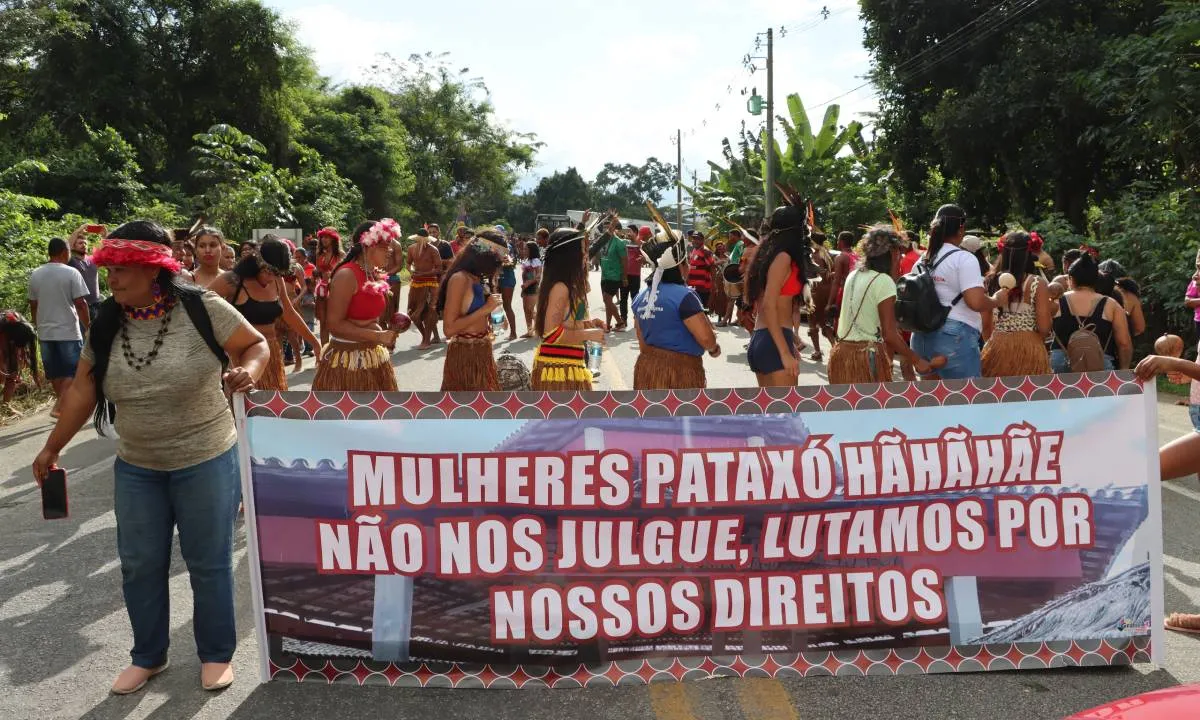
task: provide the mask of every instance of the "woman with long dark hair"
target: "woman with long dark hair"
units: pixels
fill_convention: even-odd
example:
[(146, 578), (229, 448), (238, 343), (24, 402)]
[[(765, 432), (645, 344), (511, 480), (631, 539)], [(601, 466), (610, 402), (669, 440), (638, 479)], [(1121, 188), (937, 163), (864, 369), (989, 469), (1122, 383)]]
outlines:
[(340, 236), (335, 228), (325, 227), (317, 232), (317, 254), (315, 260), (315, 277), (316, 281), (314, 293), (316, 300), (316, 315), (319, 327), (321, 344), (327, 343), (330, 333), (327, 320), (329, 290), (333, 273), (342, 264), (343, 252)]
[(585, 233), (571, 228), (561, 228), (554, 231), (548, 239), (536, 311), (535, 329), (542, 342), (536, 352), (532, 369), (532, 389), (543, 391), (588, 391), (592, 389), (592, 376), (586, 365), (585, 342), (604, 342), (606, 325), (603, 320), (588, 320), (587, 293), (587, 254)]
[(398, 331), (381, 329), (379, 318), (386, 305), (389, 289), (383, 270), (390, 264), (394, 241), (403, 236), (400, 227), (392, 218), (361, 223), (354, 231), (352, 247), (332, 273), (327, 296), (326, 321), (322, 323), (322, 330), (328, 329), (330, 340), (319, 362), (312, 386), (312, 391), (397, 391), (390, 350), (395, 346)]
[(541, 248), (536, 241), (529, 241), (522, 245), (523, 251), (521, 259), (521, 294), (527, 330), (523, 337), (532, 338), (535, 332), (534, 321), (542, 272)]
[(966, 236), (967, 213), (959, 206), (948, 204), (938, 209), (930, 228), (928, 248), (921, 262), (926, 267), (931, 269), (938, 299), (943, 307), (949, 308), (947, 318), (941, 327), (931, 332), (913, 332), (911, 347), (921, 357), (945, 356), (947, 363), (938, 371), (942, 379), (968, 379), (982, 376), (980, 353), (983, 324), (981, 313), (989, 313), (1007, 303), (1007, 290), (1001, 289), (993, 299), (984, 290), (980, 261), (974, 254), (960, 248)]
[(811, 260), (810, 230), (805, 209), (796, 206), (783, 206), (775, 211), (769, 221), (769, 231), (756, 254), (746, 282), (746, 300), (757, 316), (748, 354), (749, 365), (756, 376), (760, 387), (797, 385), (799, 370), (799, 358), (797, 340), (791, 326), (792, 311), (795, 298), (802, 296)]
[(1142, 302), (1140, 296), (1140, 286), (1133, 278), (1129, 276), (1125, 268), (1117, 260), (1109, 259), (1101, 262), (1098, 267), (1101, 275), (1111, 279), (1113, 287), (1110, 296), (1119, 301), (1127, 316), (1130, 335), (1134, 337), (1142, 335), (1147, 327)]
[(240, 314), (216, 294), (179, 281), (180, 264), (172, 258), (170, 235), (155, 222), (137, 221), (115, 228), (92, 256), (97, 265), (106, 267), (112, 296), (101, 304), (55, 427), (32, 465), (39, 484), (59, 461), (59, 453), (92, 416), (98, 428), (113, 417), (119, 436), (114, 473), (114, 504), (124, 600), (133, 631), (132, 664), (118, 676), (111, 689), (114, 694), (134, 693), (167, 667), (171, 634), (168, 584), (173, 532), (178, 529), (180, 549), (190, 576), (194, 608), (193, 631), (201, 665), (201, 686), (208, 691), (222, 689), (234, 681), (230, 662), (237, 644), (232, 558), (234, 522), (240, 497), (235, 425), (225, 394), (250, 391), (270, 357), (265, 339)]
[(41, 379), (38, 368), (38, 338), (35, 327), (15, 310), (0, 311), (0, 386), (2, 390), (0, 401), (6, 404), (12, 400), (18, 387), (22, 371), (27, 366), (36, 384), (41, 387)]
[(634, 367), (634, 388), (640, 390), (693, 389), (706, 387), (706, 378), (703, 362), (704, 353), (716, 359), (721, 352), (715, 333), (698, 294), (686, 284), (688, 248), (686, 243), (662, 233), (659, 242), (644, 245), (641, 252), (654, 269), (650, 282), (632, 302), (640, 353)]
[(193, 273), (194, 283), (207, 289), (222, 275), (221, 262), (226, 247), (224, 237), (220, 230), (211, 226), (202, 226), (193, 235), (196, 251), (197, 266)]
[[(293, 285), (284, 279), (292, 272), (291, 251), (281, 238), (268, 234), (260, 242), (252, 255), (239, 261), (232, 271), (224, 274), (211, 284), (210, 288), (233, 306), (266, 338), (271, 350), (271, 360), (256, 387), (261, 390), (287, 391), (288, 387), (284, 355), (276, 322), (281, 320), (286, 327), (319, 349), (318, 341), (293, 305)], [(298, 359), (298, 370), (303, 360)]]
[(1105, 288), (1098, 264), (1091, 254), (1085, 253), (1068, 269), (1070, 289), (1058, 300), (1058, 312), (1053, 321), (1055, 339), (1050, 358), (1052, 370), (1057, 374), (1072, 372), (1072, 362), (1067, 352), (1071, 336), (1082, 327), (1089, 327), (1098, 339), (1104, 354), (1104, 370), (1127, 370), (1131, 364), (1133, 345), (1128, 326), (1128, 318), (1118, 302), (1104, 291), (1113, 289), (1111, 283)]
[(484, 231), (460, 249), (442, 282), (437, 301), (438, 310), (443, 314), (443, 331), (449, 342), (445, 361), (441, 388), (442, 392), (465, 391), (496, 391), (500, 389), (493, 349), (494, 340), (490, 320), (491, 313), (502, 305), (500, 293), (492, 293), (497, 273), (505, 262), (507, 243), (496, 231)]
[(893, 381), (893, 354), (899, 355), (922, 375), (931, 370), (929, 363), (908, 347), (900, 333), (895, 312), (897, 292), (895, 280), (899, 273), (901, 257), (901, 238), (891, 225), (880, 224), (868, 230), (862, 241), (863, 260), (858, 268), (852, 270), (846, 279), (835, 341), (829, 358), (828, 379), (830, 384), (883, 383)]
[(1050, 374), (1051, 370), (1045, 339), (1051, 328), (1053, 317), (1051, 301), (1046, 283), (1042, 281), (1036, 264), (1042, 248), (1028, 232), (1014, 231), (1001, 238), (998, 248), (1000, 255), (996, 271), (986, 279), (986, 290), (994, 295), (1003, 289), (1000, 278), (1006, 274), (1012, 277), (1013, 282), (1004, 306), (993, 311), (992, 327), (981, 355), (981, 365), (984, 377), (1030, 376)]

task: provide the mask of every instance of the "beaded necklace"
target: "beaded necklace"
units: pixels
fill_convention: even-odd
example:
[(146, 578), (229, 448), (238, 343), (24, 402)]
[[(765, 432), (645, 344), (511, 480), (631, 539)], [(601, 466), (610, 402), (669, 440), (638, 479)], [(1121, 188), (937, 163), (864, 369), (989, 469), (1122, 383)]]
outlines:
[[(168, 296), (152, 306), (127, 310), (125, 320), (121, 325), (121, 349), (127, 365), (135, 371), (139, 371), (147, 367), (153, 362), (162, 346), (168, 329), (175, 304), (173, 297)], [(161, 318), (161, 324), (149, 352), (143, 355), (135, 353), (132, 348), (128, 332), (128, 319), (154, 319)], [(135, 313), (142, 310), (149, 314), (143, 318), (138, 318)]]
[(172, 295), (165, 295), (167, 296), (157, 297), (154, 303), (146, 306), (138, 307), (124, 307), (125, 318), (132, 320), (147, 320), (158, 319), (164, 316), (174, 304)]

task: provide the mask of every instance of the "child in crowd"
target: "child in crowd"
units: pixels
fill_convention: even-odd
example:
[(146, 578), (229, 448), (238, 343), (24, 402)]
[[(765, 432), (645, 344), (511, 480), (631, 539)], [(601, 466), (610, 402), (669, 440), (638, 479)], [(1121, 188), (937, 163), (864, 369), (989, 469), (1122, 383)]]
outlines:
[[(305, 277), (305, 287), (299, 299), (298, 305), (300, 314), (310, 331), (315, 332), (316, 306), (315, 287), (315, 279), (311, 274)], [(313, 356), (313, 347), (306, 342), (304, 352), (305, 356)]]

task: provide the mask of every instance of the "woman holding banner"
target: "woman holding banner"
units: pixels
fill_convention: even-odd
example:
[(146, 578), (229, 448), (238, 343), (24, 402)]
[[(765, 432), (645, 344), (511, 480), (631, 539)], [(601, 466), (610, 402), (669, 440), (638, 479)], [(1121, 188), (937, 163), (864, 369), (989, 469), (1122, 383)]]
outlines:
[(394, 347), (398, 331), (381, 329), (378, 321), (387, 303), (388, 284), (381, 270), (389, 265), (394, 241), (401, 237), (401, 228), (394, 220), (384, 219), (377, 222), (365, 222), (355, 229), (353, 246), (332, 274), (325, 315), (331, 338), (321, 357), (312, 386), (312, 391), (396, 391), (397, 385), (391, 362), (390, 349)]
[[(124, 598), (133, 633), (132, 664), (119, 675), (110, 690), (115, 694), (133, 694), (167, 667), (171, 631), (168, 588), (172, 537), (176, 528), (192, 586), (194, 635), (201, 666), (201, 686), (207, 690), (220, 690), (234, 682), (230, 663), (237, 644), (232, 565), (233, 531), (239, 496), (236, 432), (225, 393), (250, 391), (266, 367), (270, 352), (266, 341), (240, 313), (214, 293), (180, 282), (180, 264), (172, 258), (169, 233), (153, 221), (136, 221), (114, 229), (92, 257), (98, 266), (106, 267), (112, 296), (101, 304), (55, 427), (32, 465), (39, 485), (59, 462), (59, 454), (91, 416), (98, 429), (110, 419), (113, 407), (119, 439), (114, 472), (114, 505)], [(228, 357), (238, 364), (226, 371)]]
[(604, 342), (606, 324), (599, 320), (589, 320), (587, 316), (587, 260), (585, 233), (571, 228), (561, 228), (552, 233), (547, 244), (535, 320), (535, 329), (542, 342), (535, 354), (532, 372), (532, 389), (544, 391), (591, 391), (593, 377), (587, 367), (585, 342)]
[(640, 390), (690, 389), (705, 388), (706, 384), (703, 356), (706, 352), (713, 358), (719, 357), (721, 350), (699, 296), (685, 284), (688, 248), (681, 238), (670, 238), (663, 232), (655, 244), (643, 246), (643, 256), (655, 268), (650, 284), (632, 302), (640, 351), (634, 370), (634, 388)]

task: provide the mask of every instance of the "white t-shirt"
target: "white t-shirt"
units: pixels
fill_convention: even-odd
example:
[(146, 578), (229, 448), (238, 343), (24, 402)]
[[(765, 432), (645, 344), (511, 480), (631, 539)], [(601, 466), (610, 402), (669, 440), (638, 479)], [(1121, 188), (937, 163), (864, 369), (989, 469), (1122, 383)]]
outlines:
[(82, 340), (78, 314), (74, 303), (76, 299), (88, 297), (89, 292), (79, 271), (64, 263), (49, 262), (34, 270), (29, 279), (28, 290), (29, 301), (37, 303), (37, 330), (40, 341), (75, 341)]
[[(983, 280), (978, 260), (975, 255), (950, 244), (944, 244), (934, 261), (941, 260), (933, 272), (938, 299), (944, 307), (950, 307), (956, 297), (967, 290), (983, 287)], [(982, 321), (979, 313), (970, 309), (962, 299), (951, 308), (947, 319), (962, 322), (982, 332)], [(942, 260), (949, 252), (953, 254)]]

